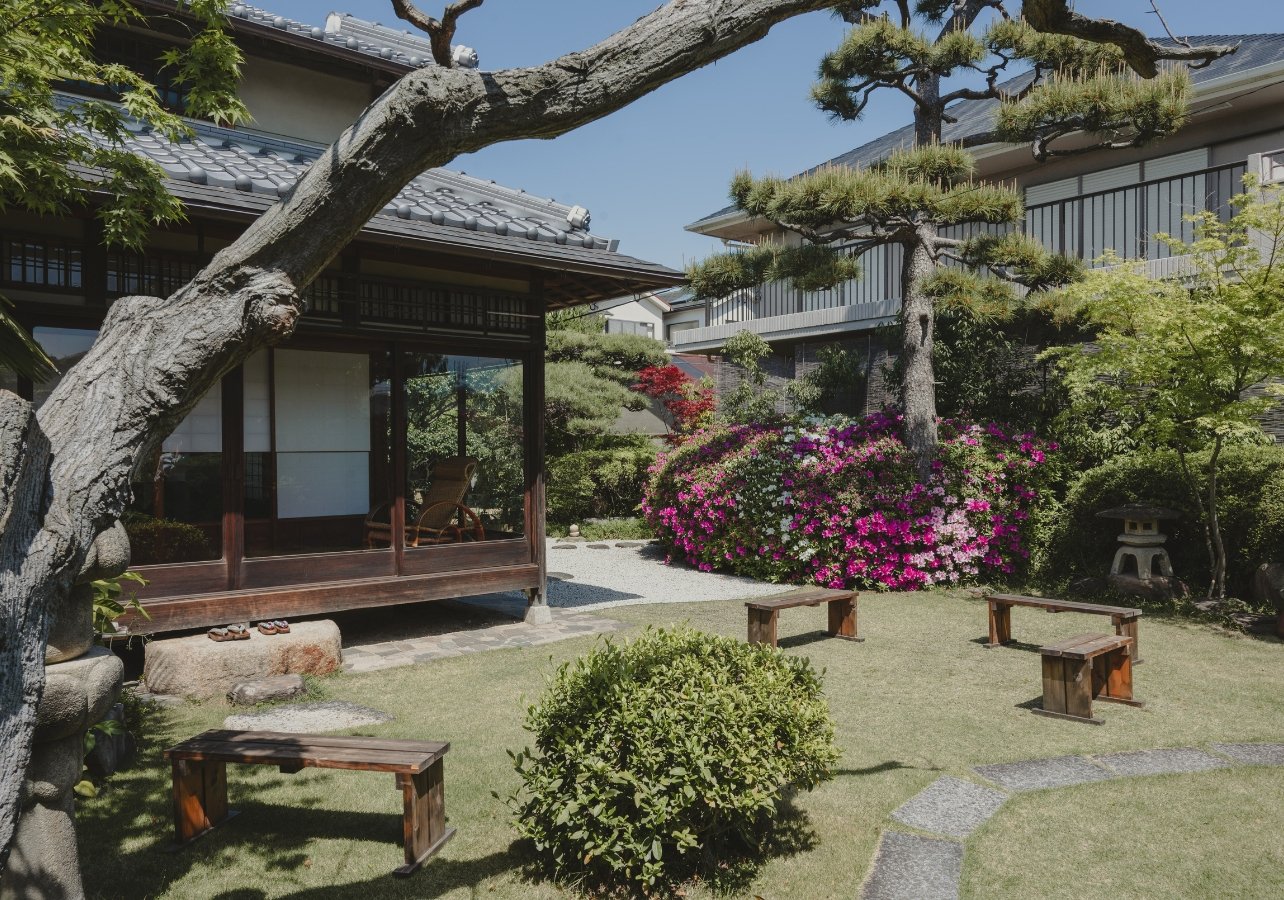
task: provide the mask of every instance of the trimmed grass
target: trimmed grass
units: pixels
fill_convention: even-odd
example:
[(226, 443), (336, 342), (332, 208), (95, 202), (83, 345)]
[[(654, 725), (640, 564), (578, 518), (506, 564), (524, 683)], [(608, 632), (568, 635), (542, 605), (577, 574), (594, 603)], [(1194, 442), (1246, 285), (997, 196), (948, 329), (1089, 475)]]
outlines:
[[(1284, 645), (1150, 616), (1141, 621), (1143, 664), (1136, 670), (1137, 696), (1149, 704), (1145, 710), (1100, 703), (1101, 728), (1031, 716), (1041, 694), (1037, 645), (1084, 632), (1110, 630), (1103, 617), (1014, 609), (1012, 630), (1022, 646), (984, 650), (986, 604), (952, 593), (866, 595), (859, 606), (863, 645), (826, 639), (824, 607), (785, 610), (780, 618), (783, 651), (807, 655), (822, 669), (843, 755), (834, 780), (796, 799), (812, 833), (812, 850), (765, 861), (746, 895), (818, 898), (856, 896), (889, 813), (944, 772), (968, 778), (973, 765), (1066, 754), (1284, 739)], [(388, 875), (400, 861), (400, 803), (390, 775), (309, 770), (288, 777), (266, 767), (229, 767), (232, 803), (243, 815), (177, 855), (160, 852), (171, 838), (168, 767), (158, 757), (163, 745), (220, 724), (228, 709), (217, 703), (165, 711), (153, 723), (141, 768), (117, 775), (99, 798), (83, 804), (78, 819), (87, 890), (91, 897), (259, 898), (438, 897), (545, 898), (567, 896), (557, 886), (525, 880), (502, 797), (518, 784), (505, 750), (527, 744), (520, 720), (556, 664), (586, 651), (594, 640), (585, 638), (528, 649), (494, 651), (360, 676), (341, 676), (322, 682), (328, 697), (372, 705), (397, 715), (397, 721), (358, 733), (452, 741), (446, 764), (447, 811), (459, 833), (443, 852), (409, 880)], [(1280, 772), (1237, 768), (1215, 776), (1228, 786), (1228, 812), (1216, 821), (1220, 861), (1250, 871), (1261, 850), (1261, 820), (1233, 814), (1236, 797), (1279, 788)], [(638, 627), (684, 622), (708, 631), (744, 637), (746, 616), (742, 602), (621, 607), (600, 613)], [(1154, 835), (1137, 827), (1128, 803), (1108, 803), (1108, 821), (1135, 841), (1130, 841), (1158, 872), (1209, 838), (1197, 819)], [(1156, 805), (1174, 804), (1201, 775), (1139, 779), (1127, 789), (1154, 793)], [(1029, 803), (1042, 803), (1051, 822), (1076, 796), (1067, 790), (1020, 798), (1010, 804), (1017, 814)], [(1100, 864), (1102, 894), (1132, 883), (1126, 865)], [(985, 896), (1039, 896), (1041, 889), (985, 883)], [(1014, 814), (1005, 808), (968, 853), (970, 879), (985, 838)]]
[(1092, 897), (1156, 897), (1259, 898), (1284, 897), (1284, 770), (1266, 768), (1137, 778), (1027, 794), (1010, 801), (971, 841), (964, 862), (963, 897), (1005, 897), (1073, 898)]

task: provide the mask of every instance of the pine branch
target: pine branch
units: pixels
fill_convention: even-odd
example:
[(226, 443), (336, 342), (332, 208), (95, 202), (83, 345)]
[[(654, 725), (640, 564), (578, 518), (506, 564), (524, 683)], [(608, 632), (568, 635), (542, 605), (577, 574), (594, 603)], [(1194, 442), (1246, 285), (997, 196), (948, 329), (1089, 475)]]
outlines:
[(1022, 11), (1027, 22), (1037, 30), (1044, 33), (1065, 35), (1096, 43), (1113, 45), (1119, 49), (1129, 67), (1144, 78), (1153, 78), (1159, 74), (1159, 61), (1170, 60), (1192, 63), (1192, 68), (1202, 68), (1219, 58), (1234, 53), (1239, 45), (1166, 46), (1151, 40), (1138, 30), (1109, 19), (1095, 19), (1084, 16), (1070, 9), (1070, 0), (1025, 0)]

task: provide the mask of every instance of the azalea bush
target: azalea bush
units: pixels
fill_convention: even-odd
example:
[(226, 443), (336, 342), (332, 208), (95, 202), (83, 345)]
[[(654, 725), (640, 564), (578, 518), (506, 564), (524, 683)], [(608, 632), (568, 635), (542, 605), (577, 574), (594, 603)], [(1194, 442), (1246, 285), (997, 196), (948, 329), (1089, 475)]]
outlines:
[(858, 420), (839, 418), (716, 427), (696, 433), (688, 443), (657, 459), (642, 510), (672, 554), (705, 571), (719, 569), (774, 582), (904, 590), (1014, 573), (1026, 564), (1037, 501), (1051, 477), (1054, 447), (1027, 433), (1012, 434), (998, 425), (967, 425), (946, 421), (941, 424), (941, 445), (926, 483), (918, 482), (914, 456), (900, 438), (900, 418), (880, 413)]

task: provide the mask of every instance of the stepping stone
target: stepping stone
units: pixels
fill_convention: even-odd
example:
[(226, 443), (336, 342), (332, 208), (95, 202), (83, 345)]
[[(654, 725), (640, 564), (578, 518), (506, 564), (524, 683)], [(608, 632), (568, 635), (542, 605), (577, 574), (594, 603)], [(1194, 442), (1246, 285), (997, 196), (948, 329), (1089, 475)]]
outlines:
[(1175, 773), (1189, 773), (1227, 767), (1226, 761), (1200, 750), (1192, 748), (1175, 748), (1116, 753), (1094, 757), (1096, 761), (1107, 766), (1120, 776), (1136, 776)]
[(991, 817), (1002, 805), (1008, 796), (1003, 792), (950, 776), (943, 776), (894, 811), (892, 817), (903, 824), (922, 830), (961, 838), (965, 837)]
[(1216, 751), (1230, 757), (1239, 763), (1254, 765), (1277, 765), (1284, 766), (1284, 744), (1280, 743), (1248, 744), (1236, 744), (1218, 743), (1212, 745)]
[(639, 541), (619, 541), (614, 545), (618, 548), (637, 548), (646, 546), (647, 542)]
[(235, 684), (228, 693), (228, 700), (236, 705), (251, 706), (261, 703), (291, 699), (307, 692), (303, 676), (291, 674), (244, 681)]
[(1076, 756), (1066, 756), (1016, 763), (978, 766), (973, 769), (985, 778), (1013, 791), (1024, 791), (1066, 786), (1106, 780), (1112, 777), (1110, 773), (1084, 757)]
[(604, 543), (590, 543), (585, 546), (590, 549), (610, 549), (609, 545)]
[(387, 723), (395, 720), (392, 715), (376, 709), (342, 701), (323, 701), (276, 707), (259, 712), (238, 714), (227, 717), (223, 726), (228, 729), (307, 733), (337, 731), (342, 729)]
[(863, 900), (954, 900), (958, 897), (963, 858), (963, 846), (953, 841), (921, 837), (895, 831), (885, 831), (881, 838), (871, 873), (861, 893)]
[(578, 550), (578, 545), (574, 544), (556, 544), (550, 549), (557, 550)]

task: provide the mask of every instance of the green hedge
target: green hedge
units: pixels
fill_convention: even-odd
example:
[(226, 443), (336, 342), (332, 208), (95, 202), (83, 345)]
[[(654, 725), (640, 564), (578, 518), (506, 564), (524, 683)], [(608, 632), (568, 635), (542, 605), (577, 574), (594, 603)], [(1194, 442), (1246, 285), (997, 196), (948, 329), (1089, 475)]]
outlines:
[(127, 511), (122, 520), (130, 542), (131, 565), (163, 564), (207, 560), (215, 557), (214, 551), (205, 533), (197, 526), (171, 520), (152, 517), (135, 511)]
[(829, 777), (839, 755), (820, 677), (806, 660), (763, 646), (687, 629), (649, 631), (628, 645), (605, 641), (588, 654), (562, 666), (538, 704), (530, 708), (525, 726), (534, 734), (535, 746), (514, 756), (523, 789), (510, 799), (521, 835), (533, 842), (540, 864), (552, 876), (604, 894), (670, 894), (682, 882), (698, 875), (713, 877), (726, 862), (750, 859), (772, 833), (787, 790), (812, 787)]
[(648, 479), (648, 470), (655, 460), (657, 450), (647, 442), (628, 447), (574, 452), (548, 461), (547, 504), (549, 521), (560, 523), (581, 523), (588, 518), (620, 518), (636, 516)]
[[(1115, 552), (1122, 522), (1097, 518), (1096, 512), (1131, 502), (1155, 504), (1183, 512), (1182, 520), (1161, 523), (1176, 575), (1199, 594), (1208, 586), (1209, 564), (1198, 509), (1183, 477), (1176, 453), (1164, 452), (1123, 457), (1085, 472), (1071, 483), (1061, 509), (1045, 518), (1048, 524), (1039, 541), (1035, 573), (1038, 580), (1057, 588), (1081, 577), (1105, 575)], [(1284, 448), (1276, 446), (1237, 446), (1224, 449), (1219, 474), (1219, 513), (1228, 555), (1228, 594), (1247, 598), (1254, 569), (1264, 561), (1284, 561)], [(1207, 484), (1201, 471), (1208, 454), (1196, 454), (1189, 459), (1201, 493)]]

